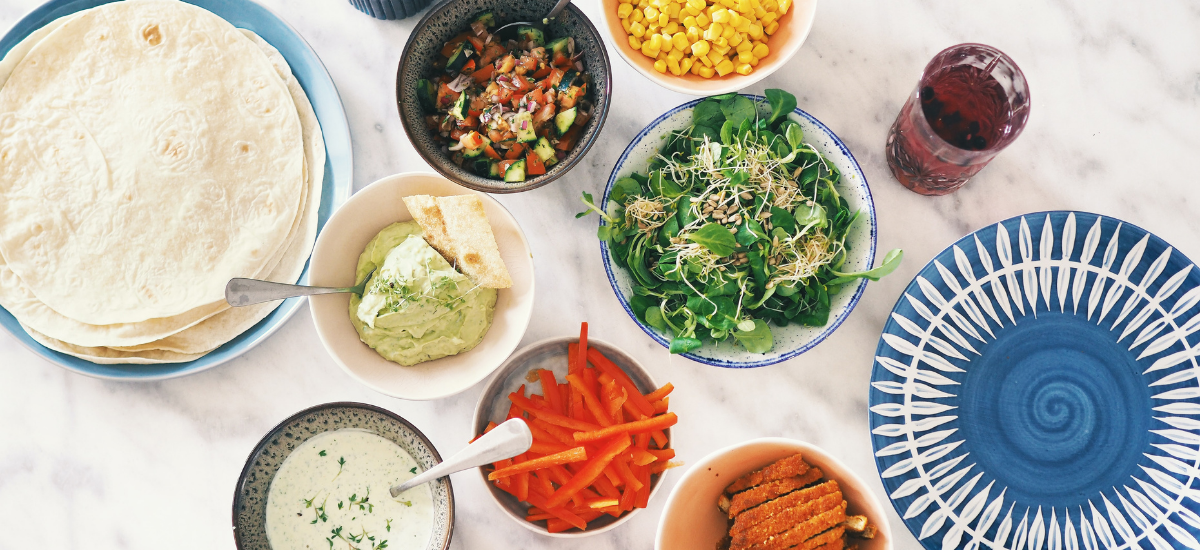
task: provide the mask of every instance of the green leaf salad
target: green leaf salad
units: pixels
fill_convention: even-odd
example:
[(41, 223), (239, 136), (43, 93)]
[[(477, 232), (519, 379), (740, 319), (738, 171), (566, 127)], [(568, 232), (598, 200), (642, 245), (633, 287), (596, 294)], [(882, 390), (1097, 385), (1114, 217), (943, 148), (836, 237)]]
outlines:
[(765, 119), (753, 101), (736, 93), (707, 98), (693, 108), (691, 127), (665, 136), (665, 144), (644, 173), (616, 180), (606, 205), (597, 205), (589, 193), (582, 194), (588, 209), (577, 218), (595, 211), (603, 220), (597, 235), (609, 245), (613, 258), (634, 280), (631, 308), (641, 322), (672, 335), (671, 353), (686, 353), (713, 341), (732, 340), (751, 353), (766, 353), (774, 347), (771, 326), (825, 326), (830, 318), (830, 299), (847, 283), (863, 278), (875, 281), (893, 271), (901, 262), (901, 250), (890, 251), (880, 266), (867, 272), (842, 272), (848, 253), (847, 234), (858, 217), (838, 191), (840, 172), (805, 140), (800, 125), (786, 117), (797, 105), (794, 95), (774, 88), (765, 92), (771, 115)]

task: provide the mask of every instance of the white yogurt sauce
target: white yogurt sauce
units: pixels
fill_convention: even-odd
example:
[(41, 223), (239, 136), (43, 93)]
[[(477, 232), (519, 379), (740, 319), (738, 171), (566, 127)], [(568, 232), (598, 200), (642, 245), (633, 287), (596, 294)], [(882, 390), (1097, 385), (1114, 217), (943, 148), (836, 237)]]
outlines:
[(422, 550), (426, 548), (433, 529), (434, 511), (431, 491), (428, 485), (416, 487), (392, 499), (388, 488), (417, 475), (420, 469), (415, 460), (403, 449), (391, 441), (366, 430), (346, 429), (320, 434), (309, 439), (297, 448), (286, 458), (270, 484), (266, 512), (266, 530), (272, 550)]

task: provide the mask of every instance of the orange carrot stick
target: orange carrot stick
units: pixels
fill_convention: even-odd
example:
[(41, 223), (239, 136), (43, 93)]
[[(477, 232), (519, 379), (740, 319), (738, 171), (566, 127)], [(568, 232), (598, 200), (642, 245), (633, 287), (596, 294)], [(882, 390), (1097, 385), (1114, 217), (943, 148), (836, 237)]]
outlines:
[(581, 431), (590, 431), (602, 428), (598, 425), (570, 418), (539, 408), (531, 400), (516, 393), (512, 393), (509, 397), (512, 402), (534, 415), (537, 418), (554, 425)]
[(578, 348), (579, 352), (576, 357), (577, 364), (577, 368), (581, 369), (586, 368), (586, 363), (588, 359), (588, 326), (587, 322), (582, 322), (581, 325)]
[(533, 505), (580, 529), (586, 529), (586, 521), (567, 510), (558, 506), (549, 506), (548, 501), (530, 493), (528, 502)]
[(675, 458), (676, 454), (675, 449), (665, 449), (661, 450), (647, 450), (647, 452), (655, 456), (657, 460), (664, 461), (669, 460)]
[(618, 455), (629, 447), (631, 443), (630, 436), (621, 433), (618, 437), (614, 437), (597, 455), (588, 460), (585, 466), (565, 484), (559, 488), (547, 502), (547, 506), (551, 508), (563, 505), (575, 495), (588, 486), (602, 473), (605, 467)]
[(546, 369), (542, 369), (538, 372), (542, 387), (543, 394), (550, 405), (552, 410), (560, 415), (566, 413), (556, 379), (552, 371)]
[(667, 412), (669, 408), (669, 397), (665, 397), (662, 399), (654, 402), (653, 404), (656, 414), (661, 414)]
[(662, 430), (650, 432), (651, 437), (655, 443), (659, 448), (666, 448), (668, 441), (664, 432)]
[(620, 434), (641, 433), (664, 429), (677, 423), (679, 417), (674, 413), (668, 413), (663, 415), (646, 419), (615, 425), (597, 430), (576, 432), (573, 437), (577, 443), (581, 443), (604, 440)]
[(534, 453), (542, 455), (551, 455), (569, 450), (571, 448), (559, 444), (535, 440), (529, 450), (530, 453)]
[(481, 437), (495, 428), (497, 424), (489, 421), (488, 425), (485, 428), (484, 432), (472, 439), (469, 443), (472, 443)]
[(569, 374), (567, 377), (568, 382), (582, 395), (585, 405), (602, 427), (608, 427), (613, 425), (611, 418), (605, 412), (600, 402), (594, 392), (587, 387), (585, 381), (577, 374)]
[(573, 435), (574, 430), (554, 425), (547, 422), (539, 418), (535, 418), (530, 421), (530, 425), (539, 429), (550, 435), (557, 441), (568, 446), (575, 446)]
[(569, 450), (518, 463), (512, 466), (494, 471), (488, 475), (488, 480), (493, 480), (514, 475), (518, 473), (541, 469), (552, 465), (556, 465), (587, 460), (586, 450), (582, 447), (576, 447)]
[(612, 377), (627, 390), (629, 399), (635, 408), (645, 415), (653, 415), (653, 406), (639, 390), (629, 377), (618, 367), (594, 348), (587, 350), (587, 358), (596, 368)]
[(619, 458), (613, 461), (619, 474), (625, 482), (627, 487), (631, 487), (636, 491), (642, 487), (642, 483), (636, 477), (630, 469), (628, 462), (623, 458)]
[(636, 448), (632, 451), (633, 463), (640, 466), (644, 466), (655, 462), (659, 459), (654, 455), (645, 450)]
[(605, 508), (619, 505), (619, 498), (605, 497), (595, 499), (589, 499), (585, 501), (589, 508), (596, 509)]
[(514, 485), (515, 495), (519, 501), (527, 501), (529, 496), (529, 486), (530, 474), (527, 472), (523, 472), (514, 476), (513, 487)]
[(653, 392), (645, 395), (645, 398), (652, 403), (661, 400), (672, 392), (674, 388), (671, 383), (667, 383)]

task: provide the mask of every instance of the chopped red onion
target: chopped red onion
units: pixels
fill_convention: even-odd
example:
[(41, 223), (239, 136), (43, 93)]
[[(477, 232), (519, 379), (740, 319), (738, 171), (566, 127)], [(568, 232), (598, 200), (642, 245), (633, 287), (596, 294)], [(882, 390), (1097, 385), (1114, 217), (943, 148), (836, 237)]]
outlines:
[(469, 86), (473, 79), (469, 76), (461, 74), (451, 82), (447, 86), (456, 93), (461, 92)]
[(583, 72), (584, 68), (582, 62), (577, 61), (574, 65), (577, 71), (582, 72)]
[(528, 129), (528, 121), (526, 120), (524, 121), (522, 121), (521, 129), (524, 130)]

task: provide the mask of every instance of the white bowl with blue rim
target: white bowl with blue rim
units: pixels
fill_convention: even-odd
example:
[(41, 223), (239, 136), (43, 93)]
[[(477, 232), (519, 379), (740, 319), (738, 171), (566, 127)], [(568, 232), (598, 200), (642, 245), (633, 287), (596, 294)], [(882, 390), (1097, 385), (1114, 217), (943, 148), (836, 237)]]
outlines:
[[(826, 125), (798, 107), (787, 117), (801, 125), (805, 140), (837, 167), (842, 176), (837, 187), (852, 211), (860, 211), (859, 217), (848, 233), (846, 243), (849, 251), (843, 268), (848, 271), (863, 271), (871, 269), (875, 258), (877, 225), (872, 196), (866, 179), (859, 165), (845, 144)], [(682, 356), (707, 365), (729, 368), (749, 368), (771, 365), (797, 356), (814, 347), (835, 331), (846, 319), (861, 297), (866, 287), (866, 280), (861, 279), (845, 285), (831, 300), (831, 310), (828, 323), (820, 328), (793, 324), (783, 327), (771, 324), (774, 343), (772, 350), (763, 354), (751, 353), (727, 340), (720, 343), (705, 341), (703, 346)], [(616, 181), (633, 173), (646, 174), (650, 160), (661, 150), (664, 136), (691, 126), (693, 108), (704, 98), (685, 103), (665, 113), (652, 122), (635, 137), (619, 158), (606, 185), (601, 204), (607, 204)], [(669, 348), (671, 335), (641, 322), (630, 307), (634, 282), (628, 271), (615, 265), (607, 242), (601, 241), (602, 259), (610, 284), (623, 308), (645, 333), (661, 345)], [(761, 115), (769, 116), (770, 108), (763, 96), (741, 94), (755, 102)]]
[[(294, 75), (307, 94), (320, 124), (326, 149), (326, 161), (321, 203), (318, 215), (318, 233), (330, 216), (352, 194), (352, 156), (349, 129), (342, 103), (333, 81), (315, 52), (289, 24), (266, 8), (250, 0), (185, 0), (223, 18), (235, 26), (253, 31), (277, 49), (287, 61)], [(224, 363), (246, 352), (266, 339), (296, 313), (304, 298), (292, 298), (282, 302), (272, 313), (254, 326), (210, 353), (191, 362), (150, 365), (100, 365), (51, 350), (34, 341), (7, 310), (0, 308), (0, 324), (22, 344), (40, 356), (71, 371), (100, 378), (122, 380), (159, 380), (192, 374)], [(0, 57), (37, 29), (61, 17), (108, 3), (114, 0), (52, 0), (33, 10), (13, 26), (0, 40)], [(307, 265), (297, 283), (308, 284), (309, 272)]]
[(897, 302), (877, 348), (869, 400), (873, 447), (883, 486), (904, 522), (927, 549), (1075, 550), (1200, 548), (1200, 450), (1200, 351), (1195, 333), (1200, 323), (1200, 272), (1191, 261), (1163, 240), (1132, 224), (1090, 213), (1054, 211), (1017, 216), (967, 235), (936, 256), (914, 279)]

